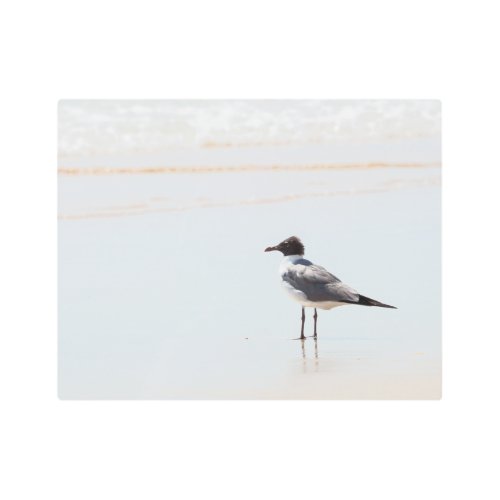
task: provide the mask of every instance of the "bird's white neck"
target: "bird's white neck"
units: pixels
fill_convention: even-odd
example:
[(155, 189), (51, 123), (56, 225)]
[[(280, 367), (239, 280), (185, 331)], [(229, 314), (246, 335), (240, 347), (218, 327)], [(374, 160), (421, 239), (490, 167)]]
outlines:
[(293, 264), (297, 261), (304, 258), (304, 257), (305, 256), (296, 254), (297, 255), (292, 255), (284, 256), (282, 260), (283, 264), (284, 262)]
[(279, 270), (280, 275), (282, 275), (287, 271), (288, 267), (294, 264), (299, 260), (305, 258), (303, 257), (305, 256), (296, 254), (297, 255), (291, 255), (285, 256), (282, 260), (280, 265)]

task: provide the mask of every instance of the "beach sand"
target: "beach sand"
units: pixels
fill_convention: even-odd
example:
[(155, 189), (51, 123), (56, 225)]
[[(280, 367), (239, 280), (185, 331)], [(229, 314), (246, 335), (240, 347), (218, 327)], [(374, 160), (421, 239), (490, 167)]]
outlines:
[[(325, 163), (319, 155), (309, 162), (283, 162), (275, 169), (273, 160), (259, 163), (251, 153), (244, 169), (136, 172), (159, 164), (153, 160), (134, 165), (93, 160), (94, 172), (77, 170), (88, 167), (77, 162), (59, 161), (59, 397), (69, 399), (437, 399), (441, 397), (440, 167), (425, 157), (406, 163), (394, 157), (379, 165), (362, 156), (351, 165)], [(300, 235), (306, 246), (306, 257), (324, 266), (366, 296), (397, 306), (397, 310), (349, 306), (319, 313), (318, 340), (294, 341), (300, 330), (300, 306), (287, 298), (280, 288), (278, 270), (280, 255), (264, 253), (264, 248), (292, 235)], [(209, 165), (192, 162), (195, 167), (225, 166), (221, 154)], [(312, 310), (307, 308), (307, 334), (312, 334)], [(121, 166), (137, 171), (107, 172), (101, 169)], [(169, 165), (190, 166), (176, 158)]]

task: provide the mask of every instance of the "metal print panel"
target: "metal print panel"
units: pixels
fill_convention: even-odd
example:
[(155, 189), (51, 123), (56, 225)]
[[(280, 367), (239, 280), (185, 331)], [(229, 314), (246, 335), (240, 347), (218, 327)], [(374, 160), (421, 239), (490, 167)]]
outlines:
[(67, 100), (59, 102), (58, 202), (59, 232), (59, 396), (63, 399), (437, 399), (441, 397), (441, 108), (438, 100), (243, 100), (85, 101)]

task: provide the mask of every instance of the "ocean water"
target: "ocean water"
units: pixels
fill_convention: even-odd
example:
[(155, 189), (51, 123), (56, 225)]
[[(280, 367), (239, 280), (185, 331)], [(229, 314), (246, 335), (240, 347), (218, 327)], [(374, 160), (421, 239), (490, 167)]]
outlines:
[(167, 149), (288, 144), (333, 143), (386, 140), (405, 138), (440, 137), (440, 102), (430, 100), (325, 100), (204, 100), (122, 101), (118, 100), (96, 101), (74, 101), (66, 100), (59, 103), (59, 153), (61, 157), (74, 155), (78, 156), (105, 153), (129, 153), (155, 151)]
[[(66, 399), (271, 398), (336, 399), (436, 399), (441, 394), (440, 203), (440, 109), (438, 101), (61, 101), (59, 109), (59, 396)], [(294, 234), (303, 238), (307, 257), (324, 266), (364, 294), (399, 307), (394, 310), (348, 306), (331, 311), (319, 311), (319, 339), (299, 342), (300, 307), (281, 293), (278, 274), (279, 255), (263, 253), (264, 248)], [(312, 333), (311, 310), (306, 328)]]

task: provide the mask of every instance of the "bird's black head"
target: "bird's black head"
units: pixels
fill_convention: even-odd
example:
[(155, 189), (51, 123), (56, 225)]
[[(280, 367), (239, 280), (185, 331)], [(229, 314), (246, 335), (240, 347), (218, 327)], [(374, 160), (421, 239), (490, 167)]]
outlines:
[(274, 251), (278, 251), (282, 252), (284, 256), (293, 255), (304, 255), (304, 246), (299, 238), (295, 236), (292, 236), (283, 241), (275, 246), (266, 248), (264, 252)]

